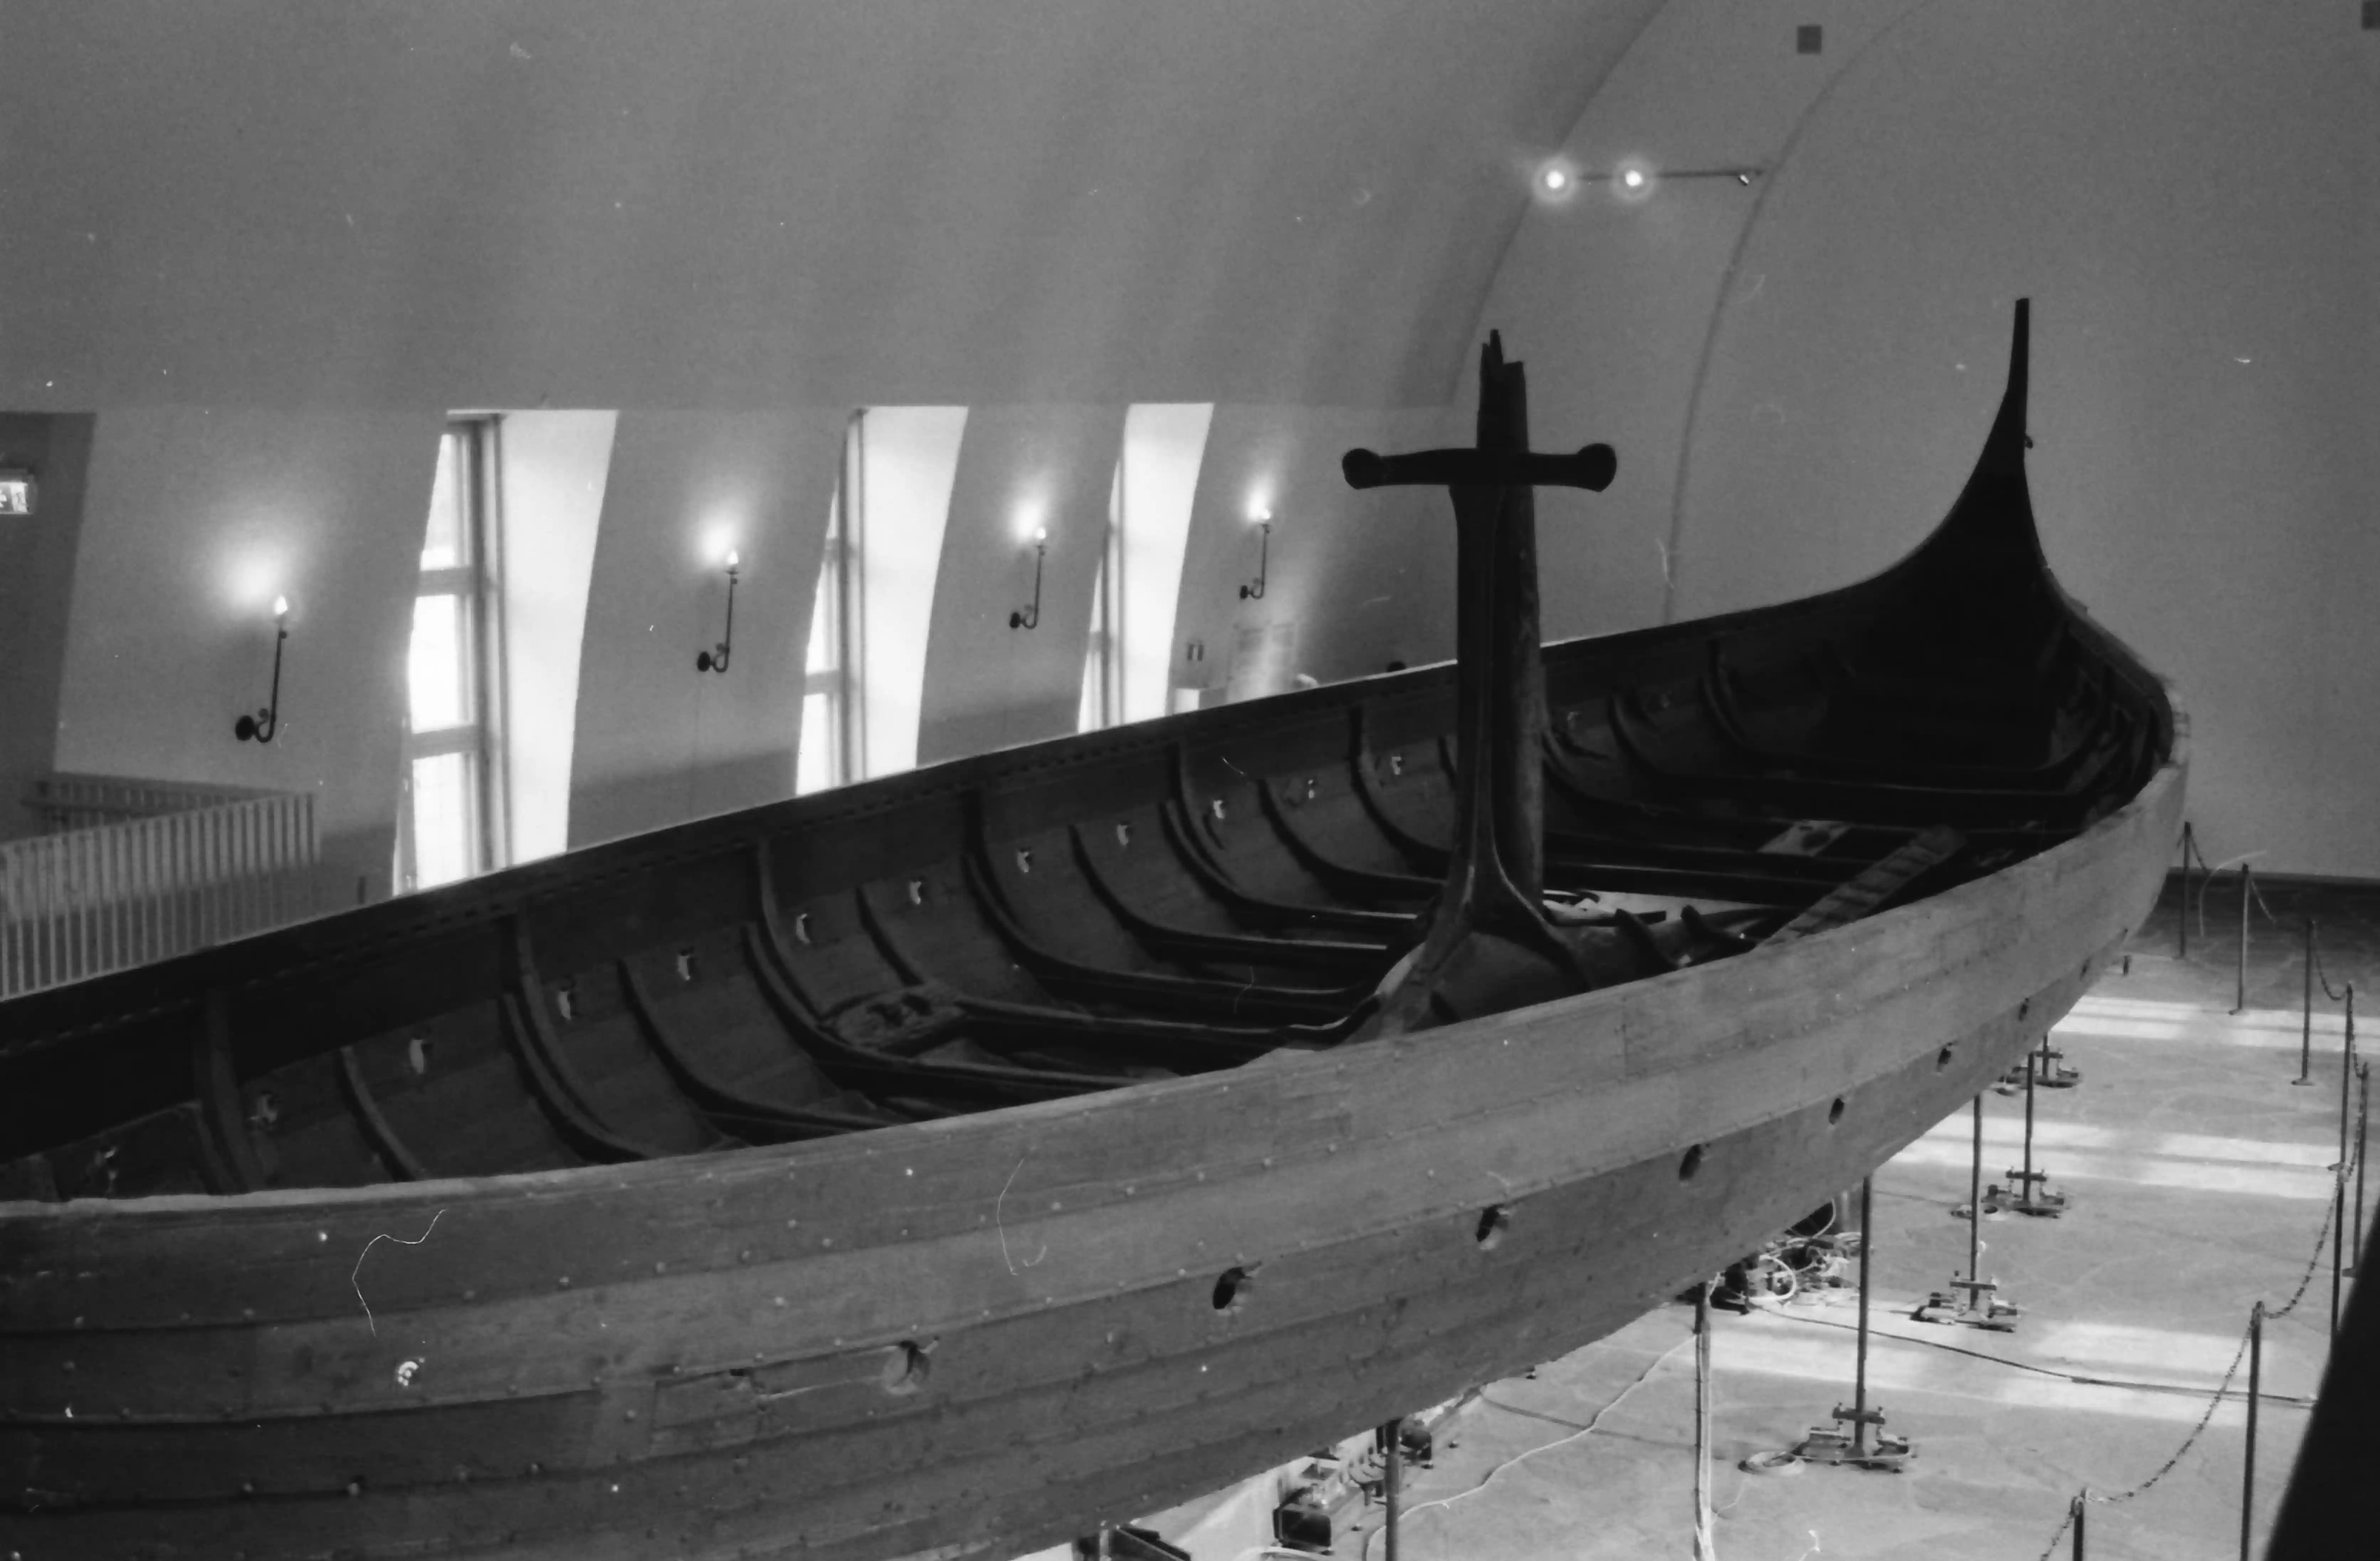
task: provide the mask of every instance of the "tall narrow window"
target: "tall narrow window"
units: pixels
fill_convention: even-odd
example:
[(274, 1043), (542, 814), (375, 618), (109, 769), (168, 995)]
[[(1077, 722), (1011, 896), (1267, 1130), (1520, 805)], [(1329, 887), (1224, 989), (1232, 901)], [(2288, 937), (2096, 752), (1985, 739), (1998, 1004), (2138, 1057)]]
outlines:
[(1167, 714), (1172, 641), (1192, 508), (1213, 412), (1212, 404), (1135, 404), (1128, 409), (1111, 493), (1108, 541), (1094, 598), (1092, 630), (1087, 652), (1078, 727), (1083, 730)]
[(797, 752), (796, 793), (805, 794), (857, 779), (864, 706), (859, 671), (862, 538), (865, 411), (854, 414), (847, 430), (817, 587), (808, 647), (802, 723)]
[(1078, 713), (1078, 731), (1088, 731), (1117, 724), (1127, 719), (1125, 698), (1127, 671), (1125, 621), (1125, 466), (1130, 457), (1128, 445), (1112, 481), (1105, 547), (1095, 584)]
[(497, 528), (491, 512), (492, 420), (452, 420), (443, 433), (420, 563), (408, 661), (408, 696), (395, 870), (399, 891), (420, 889), (460, 879), (501, 864), (503, 845), (501, 778), (497, 771), (495, 575)]

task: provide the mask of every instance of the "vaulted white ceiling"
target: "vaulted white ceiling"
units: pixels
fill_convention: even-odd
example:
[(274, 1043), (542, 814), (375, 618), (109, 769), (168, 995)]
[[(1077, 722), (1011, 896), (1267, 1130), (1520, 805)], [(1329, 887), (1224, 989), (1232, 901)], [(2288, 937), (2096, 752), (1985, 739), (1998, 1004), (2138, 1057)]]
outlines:
[(644, 0), (322, 5), (307, 0), (0, 0), (9, 87), (0, 97), (0, 296), (8, 301), (0, 405), (30, 410), (149, 404), (728, 406), (794, 403), (1208, 400), (1382, 405), (1447, 401), (1480, 302), (1524, 209), (1534, 160), (1555, 148), (1659, 0), (769, 0), (660, 5)]

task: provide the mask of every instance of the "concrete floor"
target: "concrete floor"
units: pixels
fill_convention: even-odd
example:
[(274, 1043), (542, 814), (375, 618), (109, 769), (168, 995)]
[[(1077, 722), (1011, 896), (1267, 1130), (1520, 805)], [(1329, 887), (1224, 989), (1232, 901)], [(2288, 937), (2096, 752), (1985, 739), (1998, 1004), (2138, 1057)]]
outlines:
[[(1771, 1561), (1823, 1556), (2034, 1561), (2046, 1554), (2077, 1490), (2123, 1494), (2157, 1474), (2214, 1408), (2194, 1446), (2147, 1491), (2089, 1509), (2089, 1555), (2165, 1561), (2238, 1555), (2247, 1367), (2219, 1404), (2211, 1397), (2240, 1352), (2252, 1302), (2280, 1308), (2313, 1265), (2301, 1303), (2265, 1328), (2255, 1534), (2267, 1532), (2324, 1361), (2331, 1294), (2329, 1252), (2314, 1262), (2329, 1206), (2339, 1114), (2341, 1010), (2316, 992), (2313, 1087), (2297, 1087), (2304, 914), (2318, 915), (2324, 974), (2368, 991), (2380, 971), (2380, 891), (2266, 886), (2272, 918), (2252, 911), (2247, 1012), (2233, 1016), (2238, 895), (2235, 878), (2216, 882), (2184, 961), (2176, 956), (2177, 892), (2134, 942), (2129, 973), (2112, 969), (2055, 1034), (2082, 1083), (2037, 1095), (2036, 1158), (2072, 1201), (2063, 1218), (1986, 1217), (1984, 1270), (2024, 1313), (2009, 1335), (1912, 1322), (1911, 1307), (1964, 1268), (1971, 1119), (1961, 1111), (1877, 1172), (1871, 1393), (1918, 1454), (1901, 1474), (1802, 1465), (1776, 1474), (1742, 1470), (1747, 1456), (1792, 1446), (1852, 1392), (1853, 1291), (1826, 1290), (1744, 1315), (1719, 1312), (1714, 1335), (1713, 1555)], [(1692, 1309), (1672, 1305), (1524, 1379), (1493, 1384), (1442, 1433), (1435, 1467), (1409, 1470), (1399, 1545), (1405, 1561), (1694, 1555)], [(2022, 1095), (1985, 1099), (1985, 1180), (2016, 1163)], [(1337, 1539), (1339, 1557), (1380, 1557), (1376, 1506)]]

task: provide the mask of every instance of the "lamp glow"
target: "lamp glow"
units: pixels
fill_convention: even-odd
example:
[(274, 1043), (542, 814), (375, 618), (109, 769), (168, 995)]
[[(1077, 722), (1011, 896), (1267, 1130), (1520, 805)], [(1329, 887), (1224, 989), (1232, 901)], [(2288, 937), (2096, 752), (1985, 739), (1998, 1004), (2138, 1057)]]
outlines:
[(740, 568), (740, 558), (737, 551), (731, 548), (725, 555), (724, 565), (731, 572)]
[(1630, 189), (1640, 189), (1645, 182), (1645, 176), (1642, 169), (1629, 168), (1621, 174), (1621, 183)]
[(1034, 537), (1037, 545), (1046, 543), (1048, 533), (1047, 528), (1042, 526), (1036, 526)]
[(1541, 184), (1548, 192), (1559, 194), (1566, 190), (1571, 184), (1571, 177), (1567, 171), (1559, 167), (1548, 167), (1541, 175)]
[(273, 614), (276, 621), (285, 619), (289, 611), (289, 605), (285, 595), (275, 595), (273, 605)]

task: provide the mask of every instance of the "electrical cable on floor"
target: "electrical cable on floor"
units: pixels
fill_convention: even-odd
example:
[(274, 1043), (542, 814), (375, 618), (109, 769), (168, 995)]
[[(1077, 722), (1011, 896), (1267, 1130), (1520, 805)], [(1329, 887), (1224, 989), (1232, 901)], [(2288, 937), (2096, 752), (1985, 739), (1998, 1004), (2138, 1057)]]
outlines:
[[(2206, 1390), (2180, 1385), (2085, 1375), (1998, 1356), (1927, 1337), (1872, 1328), (1877, 1337), (1949, 1352), (2079, 1385), (2180, 1396), (2194, 1397)], [(1811, 1325), (1856, 1332), (1856, 1325), (1795, 1312), (1778, 1312), (1772, 1313)], [(2262, 1401), (2311, 1409), (2313, 1398), (2263, 1392), (2259, 1396)], [(2277, 1313), (2266, 1313), (2268, 1319)]]
[[(1995, 1355), (1935, 1339), (1878, 1329), (1884, 1337), (2078, 1384), (2150, 1392), (2195, 1396), (2200, 1390), (2176, 1385), (2088, 1376)], [(2340, 1200), (2337, 1196), (2327, 1201), (2313, 1253), (2289, 1301), (2277, 1310), (2265, 1312), (2267, 1321), (2286, 1316), (2301, 1303), (2318, 1270), (2331, 1237), (2334, 1216)], [(1856, 1332), (1855, 1325), (1764, 1304), (1762, 1312), (1809, 1324)], [(2260, 1400), (2301, 1408), (2312, 1408), (2313, 1398), (2260, 1392)], [(2335, 1175), (2341, 1188), (2353, 1170), (2352, 1161), (2337, 1168)]]
[[(1583, 1427), (1568, 1435), (1533, 1448), (1498, 1463), (1474, 1485), (1452, 1495), (1402, 1507), (1400, 1517), (1408, 1519), (1417, 1512), (1435, 1507), (1446, 1507), (1486, 1489), (1498, 1476), (1531, 1458), (1578, 1440), (1596, 1431), (1603, 1419), (1682, 1350), (1692, 1347), (1694, 1336), (1691, 1334), (1650, 1361), (1644, 1371), (1609, 1401), (1598, 1410)], [(1369, 1545), (1378, 1530), (1366, 1530), (1356, 1561), (1369, 1561)], [(1512, 1413), (1529, 1414), (1501, 1404), (1482, 1395), (1482, 1401)]]

